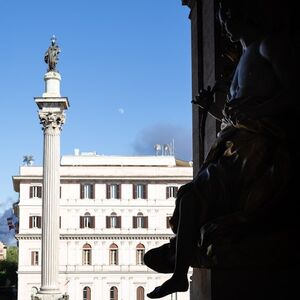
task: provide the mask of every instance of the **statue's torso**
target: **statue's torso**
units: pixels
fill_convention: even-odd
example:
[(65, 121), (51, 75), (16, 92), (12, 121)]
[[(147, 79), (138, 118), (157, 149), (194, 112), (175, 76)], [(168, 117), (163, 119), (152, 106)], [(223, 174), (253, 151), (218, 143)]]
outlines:
[(272, 66), (265, 58), (261, 56), (259, 49), (259, 43), (252, 43), (244, 52), (241, 57), (238, 65), (235, 72), (230, 89), (230, 93), (228, 99), (229, 101), (238, 98), (256, 98), (267, 99), (273, 96), (275, 91), (278, 89), (279, 84)]

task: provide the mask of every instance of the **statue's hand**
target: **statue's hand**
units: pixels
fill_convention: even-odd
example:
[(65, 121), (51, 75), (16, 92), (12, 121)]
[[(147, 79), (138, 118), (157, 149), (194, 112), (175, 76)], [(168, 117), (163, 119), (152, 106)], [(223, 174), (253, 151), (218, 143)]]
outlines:
[(207, 249), (214, 241), (219, 235), (220, 233), (220, 228), (217, 224), (213, 223), (207, 223), (201, 227), (200, 232), (201, 236), (200, 243), (200, 248), (205, 249)]
[(208, 86), (207, 89), (204, 89), (200, 90), (198, 95), (196, 95), (192, 101), (192, 103), (198, 105), (204, 110), (208, 110), (214, 99), (214, 87), (212, 90), (211, 86)]

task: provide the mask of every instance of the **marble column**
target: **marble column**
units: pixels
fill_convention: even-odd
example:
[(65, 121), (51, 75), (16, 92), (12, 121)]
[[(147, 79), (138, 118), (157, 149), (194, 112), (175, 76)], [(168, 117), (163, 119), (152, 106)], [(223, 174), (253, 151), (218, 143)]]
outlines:
[(42, 215), (42, 248), (41, 271), (41, 286), (38, 295), (39, 299), (56, 300), (61, 298), (61, 293), (59, 287), (59, 201), (60, 179), (60, 133), (65, 120), (65, 111), (69, 106), (68, 99), (60, 96), (60, 83), (61, 77), (58, 72), (52, 71), (45, 74), (45, 92), (42, 97), (36, 97), (35, 101), (39, 109), (39, 117), (44, 135), (43, 160), (43, 180)]

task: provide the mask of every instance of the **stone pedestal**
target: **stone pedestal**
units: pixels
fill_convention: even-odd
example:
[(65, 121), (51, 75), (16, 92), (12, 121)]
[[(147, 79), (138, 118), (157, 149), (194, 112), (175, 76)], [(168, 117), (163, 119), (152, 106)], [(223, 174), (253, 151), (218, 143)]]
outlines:
[(42, 228), (42, 249), (41, 272), (41, 286), (38, 295), (38, 299), (49, 300), (54, 300), (63, 299), (59, 287), (58, 279), (59, 279), (59, 222), (59, 212), (60, 166), (60, 133), (65, 120), (65, 115), (64, 111), (69, 107), (68, 99), (60, 96), (60, 82), (61, 78), (59, 73), (52, 71), (45, 74), (45, 92), (42, 97), (36, 97), (35, 101), (38, 106), (40, 122), (44, 132), (43, 167)]

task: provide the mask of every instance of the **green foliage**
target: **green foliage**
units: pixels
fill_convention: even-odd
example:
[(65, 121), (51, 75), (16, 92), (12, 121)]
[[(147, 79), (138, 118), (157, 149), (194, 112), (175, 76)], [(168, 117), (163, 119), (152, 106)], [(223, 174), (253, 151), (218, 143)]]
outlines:
[(6, 260), (12, 262), (18, 263), (18, 248), (16, 247), (9, 247), (7, 250), (7, 256)]
[(6, 260), (0, 261), (0, 286), (8, 285), (12, 286), (17, 284), (17, 277), (18, 257), (18, 248), (16, 247), (9, 247), (7, 250), (7, 256)]

